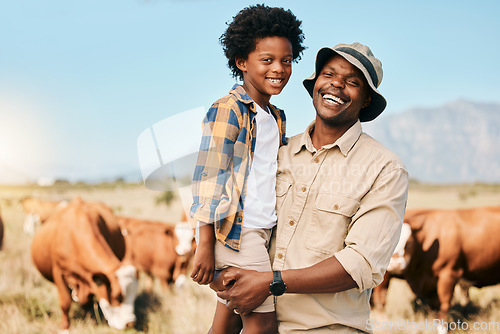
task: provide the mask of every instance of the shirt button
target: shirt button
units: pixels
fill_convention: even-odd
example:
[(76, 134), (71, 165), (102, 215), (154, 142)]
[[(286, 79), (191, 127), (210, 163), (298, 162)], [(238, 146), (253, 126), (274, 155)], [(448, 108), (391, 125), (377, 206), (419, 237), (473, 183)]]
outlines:
[(302, 187), (302, 191), (304, 192), (308, 189), (306, 187)]
[(316, 157), (314, 160), (315, 163), (318, 163), (319, 161), (318, 157), (317, 159)]
[(337, 204), (336, 203), (333, 207), (334, 210), (338, 210), (339, 209), (339, 205)]
[(290, 226), (292, 226), (296, 223), (292, 220), (290, 220), (289, 223)]
[(283, 254), (282, 253), (278, 253), (277, 255), (278, 259), (282, 259), (283, 258)]

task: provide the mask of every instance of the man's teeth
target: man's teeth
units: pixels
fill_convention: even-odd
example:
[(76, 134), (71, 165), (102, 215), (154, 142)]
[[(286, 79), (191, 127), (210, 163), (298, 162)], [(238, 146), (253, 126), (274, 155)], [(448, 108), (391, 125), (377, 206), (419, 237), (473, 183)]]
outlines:
[(282, 82), (282, 79), (278, 79), (270, 78), (268, 80), (272, 82), (273, 83), (278, 83)]
[(325, 94), (323, 97), (324, 99), (331, 100), (336, 103), (342, 105), (340, 104), (344, 104), (344, 101), (343, 101), (339, 98), (333, 95), (329, 94)]

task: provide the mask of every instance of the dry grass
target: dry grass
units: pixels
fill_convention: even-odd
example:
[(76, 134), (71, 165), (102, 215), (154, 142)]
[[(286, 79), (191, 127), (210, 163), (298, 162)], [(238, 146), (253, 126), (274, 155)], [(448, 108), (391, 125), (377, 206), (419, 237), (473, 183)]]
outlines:
[[(55, 286), (42, 277), (32, 264), (30, 254), (30, 237), (22, 232), (24, 216), (19, 205), (19, 199), (29, 195), (52, 200), (67, 200), (79, 196), (86, 200), (104, 202), (113, 208), (117, 214), (171, 222), (179, 221), (183, 210), (178, 200), (169, 207), (156, 205), (156, 198), (161, 194), (145, 189), (142, 185), (112, 184), (92, 187), (84, 185), (46, 188), (0, 186), (0, 205), (5, 227), (4, 249), (0, 253), (0, 333), (16, 334), (57, 333), (61, 316)], [(72, 318), (71, 333), (76, 334), (131, 333), (192, 334), (205, 333), (211, 322), (215, 305), (215, 295), (206, 287), (201, 287), (189, 280), (183, 290), (162, 291), (157, 281), (151, 294), (143, 291), (146, 281), (141, 276), (140, 285), (141, 291), (136, 301), (138, 321), (135, 329), (117, 331), (101, 323), (94, 310), (83, 311), (77, 304), (73, 304), (71, 314)], [(459, 186), (446, 187), (411, 184), (408, 208), (438, 207), (455, 208), (488, 205), (500, 205), (500, 187), (487, 185)], [(407, 284), (400, 280), (392, 280), (385, 313), (372, 313), (372, 322), (395, 322), (403, 320), (417, 323), (436, 318), (434, 314), (421, 311), (415, 312), (412, 306), (413, 295)], [(473, 322), (498, 322), (500, 318), (500, 286), (481, 289), (471, 289), (472, 307), (461, 309), (455, 306), (453, 316), (457, 319), (466, 319), (471, 326)], [(374, 333), (426, 333), (431, 331), (393, 330), (381, 330)], [(487, 330), (476, 333), (495, 333), (500, 331)]]

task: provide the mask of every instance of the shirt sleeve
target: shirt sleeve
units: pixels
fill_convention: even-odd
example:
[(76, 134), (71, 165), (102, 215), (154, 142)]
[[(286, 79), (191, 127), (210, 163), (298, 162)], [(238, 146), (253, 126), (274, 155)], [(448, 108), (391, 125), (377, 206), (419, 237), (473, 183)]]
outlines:
[(203, 223), (209, 223), (213, 224), (216, 220), (215, 215), (216, 210), (221, 200), (224, 196), (226, 182), (231, 173), (231, 166), (234, 150), (234, 145), (240, 131), (240, 126), (235, 111), (223, 104), (214, 104), (208, 111), (203, 121), (203, 132), (192, 182), (193, 204), (191, 208), (191, 217)]
[(385, 272), (399, 239), (408, 193), (408, 172), (402, 167), (387, 167), (380, 174), (370, 190), (362, 199), (359, 209), (353, 217), (345, 241), (345, 248), (334, 254), (344, 268), (357, 284), (360, 292), (374, 287), (381, 283)]

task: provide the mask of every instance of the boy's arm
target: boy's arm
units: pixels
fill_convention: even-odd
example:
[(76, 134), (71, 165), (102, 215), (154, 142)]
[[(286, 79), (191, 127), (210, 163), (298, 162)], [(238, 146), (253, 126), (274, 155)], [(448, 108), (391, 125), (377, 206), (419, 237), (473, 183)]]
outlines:
[(225, 105), (214, 104), (208, 111), (203, 123), (203, 133), (193, 178), (192, 190), (193, 192), (193, 204), (191, 208), (191, 217), (199, 222), (214, 224), (216, 220), (220, 220), (224, 217), (216, 217), (216, 211), (225, 189), (228, 176), (223, 174), (232, 172), (230, 164), (233, 159), (234, 151), (234, 145), (238, 137), (240, 130), (238, 117), (235, 111)]
[(196, 249), (194, 261), (193, 270), (190, 276), (193, 280), (199, 284), (208, 284), (212, 282), (214, 274), (214, 268), (215, 264), (214, 255), (215, 237), (213, 224), (207, 224), (199, 223), (199, 241)]

